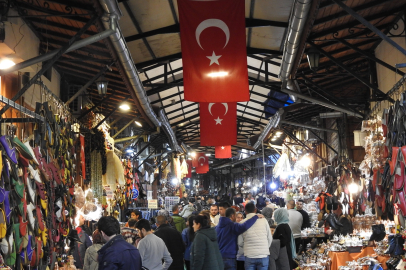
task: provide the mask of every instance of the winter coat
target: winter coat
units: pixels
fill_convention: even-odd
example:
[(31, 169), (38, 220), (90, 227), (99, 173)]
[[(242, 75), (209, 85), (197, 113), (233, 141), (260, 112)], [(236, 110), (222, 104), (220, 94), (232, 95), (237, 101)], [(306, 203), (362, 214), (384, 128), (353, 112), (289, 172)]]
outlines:
[(127, 270), (140, 270), (142, 266), (141, 256), (137, 248), (130, 244), (125, 241), (122, 235), (117, 235), (109, 240), (98, 252), (99, 270), (120, 270), (118, 269)]
[[(263, 258), (269, 256), (269, 248), (272, 242), (272, 237), (270, 229), (268, 223), (265, 219), (258, 219), (252, 227), (238, 237), (238, 245), (244, 247), (244, 256), (250, 258)], [(255, 216), (257, 215), (253, 213), (249, 213), (246, 218), (239, 223), (244, 223)]]
[(288, 270), (292, 269), (290, 267), (288, 255), (286, 250), (286, 246), (282, 248), (280, 242), (281, 241), (277, 239), (273, 239), (270, 249), (269, 264), (268, 270)]
[(189, 228), (185, 228), (182, 232), (182, 238), (185, 245), (184, 259), (187, 261), (190, 261), (190, 254), (191, 248), (193, 241), (190, 240), (189, 235)]
[(92, 246), (87, 249), (85, 255), (84, 259), (83, 270), (98, 270), (98, 250), (100, 250), (103, 245), (101, 244), (93, 244)]
[(183, 217), (184, 218), (188, 218), (195, 210), (194, 206), (189, 204), (185, 206), (179, 215)]
[(154, 233), (155, 235), (159, 237), (164, 241), (167, 248), (173, 260), (168, 270), (172, 270), (183, 269), (184, 265), (183, 260), (184, 253), (185, 251), (185, 247), (183, 243), (182, 235), (175, 229), (166, 224), (161, 224), (158, 228)]
[(291, 245), (292, 241), (291, 236), (292, 238), (292, 232), (290, 226), (287, 224), (279, 224), (276, 228), (273, 235), (274, 239), (279, 239), (280, 241), (280, 248), (282, 248), (286, 247), (287, 254), (288, 256), (288, 260), (290, 265), (290, 269), (294, 269), (295, 267), (295, 263), (292, 257), (292, 247)]
[(75, 241), (74, 246), (73, 252), (72, 254), (74, 258), (76, 268), (81, 269), (83, 268), (84, 260), (86, 251), (92, 244), (92, 242), (90, 238), (81, 227), (77, 227), (76, 230), (79, 238), (82, 243)]
[(194, 240), (192, 245), (191, 252), (190, 264), (192, 270), (224, 270), (223, 260), (219, 248), (217, 241), (217, 237), (216, 232), (214, 228), (205, 227), (200, 229), (196, 232)]
[(266, 197), (265, 198), (262, 194), (258, 196), (257, 195), (256, 201), (256, 205), (259, 210), (262, 210), (262, 207), (263, 209), (266, 205), (265, 201)]
[(254, 215), (254, 217), (250, 219), (246, 222), (241, 224), (233, 222), (230, 218), (225, 217), (221, 217), (217, 226), (216, 225), (216, 230), (220, 252), (223, 258), (236, 258), (237, 253), (238, 249), (237, 240), (238, 242), (238, 236), (243, 233), (247, 230), (257, 221), (258, 217)]
[(186, 224), (184, 218), (177, 214), (173, 214), (172, 217), (174, 225), (180, 234), (186, 227)]

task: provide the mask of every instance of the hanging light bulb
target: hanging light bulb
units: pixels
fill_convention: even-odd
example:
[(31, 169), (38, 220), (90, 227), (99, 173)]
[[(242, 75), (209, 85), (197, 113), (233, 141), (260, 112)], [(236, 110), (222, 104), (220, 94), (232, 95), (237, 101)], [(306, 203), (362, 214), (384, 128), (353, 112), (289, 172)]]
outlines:
[(271, 190), (272, 189), (276, 189), (276, 185), (273, 181), (270, 185)]
[(352, 182), (349, 186), (348, 188), (349, 188), (350, 193), (357, 193), (359, 189), (359, 187), (356, 183)]
[(301, 161), (299, 161), (302, 166), (307, 168), (308, 167), (309, 167), (311, 163), (311, 159), (307, 156), (303, 156), (300, 160)]
[(174, 177), (173, 179), (172, 177), (172, 183), (173, 185), (177, 185), (179, 181), (178, 178)]

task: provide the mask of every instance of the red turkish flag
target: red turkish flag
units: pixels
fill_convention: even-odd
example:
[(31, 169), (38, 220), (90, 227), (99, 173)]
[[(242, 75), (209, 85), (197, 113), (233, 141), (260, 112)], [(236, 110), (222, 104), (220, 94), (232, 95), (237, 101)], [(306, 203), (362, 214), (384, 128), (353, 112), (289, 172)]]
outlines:
[(226, 145), (228, 146), (216, 146), (215, 149), (215, 158), (220, 159), (231, 158), (232, 156), (231, 149), (231, 145)]
[(249, 101), (249, 92), (247, 63), (245, 17), (245, 0), (222, 0), (206, 1), (178, 0), (183, 69), (184, 95), (185, 100), (197, 102), (230, 102)]
[(234, 102), (230, 103), (200, 103), (200, 142), (201, 146), (214, 146), (233, 145), (237, 144), (237, 103)]
[(192, 164), (192, 160), (188, 160), (186, 161), (188, 169), (188, 175), (187, 173), (186, 178), (191, 178), (192, 176), (192, 169), (193, 165)]
[(196, 156), (197, 164), (196, 169), (196, 173), (201, 173), (199, 174), (206, 173), (209, 171), (209, 162), (208, 164), (209, 158), (204, 154), (206, 153), (198, 153)]

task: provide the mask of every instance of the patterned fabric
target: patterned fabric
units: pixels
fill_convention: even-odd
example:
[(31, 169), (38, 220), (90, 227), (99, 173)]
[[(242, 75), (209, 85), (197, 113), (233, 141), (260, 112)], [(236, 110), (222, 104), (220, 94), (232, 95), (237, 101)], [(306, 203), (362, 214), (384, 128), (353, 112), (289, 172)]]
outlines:
[(138, 234), (136, 230), (131, 228), (130, 228), (125, 227), (121, 229), (121, 234), (126, 242), (127, 242), (135, 246), (135, 242), (138, 237)]

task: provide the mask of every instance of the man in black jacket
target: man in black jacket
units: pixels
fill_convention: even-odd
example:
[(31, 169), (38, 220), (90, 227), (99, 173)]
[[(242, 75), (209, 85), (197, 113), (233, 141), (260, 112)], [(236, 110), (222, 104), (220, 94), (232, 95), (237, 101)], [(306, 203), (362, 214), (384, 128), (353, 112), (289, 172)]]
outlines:
[(306, 228), (310, 228), (311, 227), (310, 220), (308, 213), (304, 210), (303, 209), (303, 205), (304, 201), (300, 199), (296, 203), (296, 210), (301, 213), (301, 214), (303, 217), (303, 222), (301, 227), (301, 231), (302, 230)]
[(167, 224), (166, 216), (157, 216), (156, 220), (157, 230), (153, 233), (157, 236), (161, 238), (164, 242), (173, 260), (173, 261), (168, 270), (172, 270), (183, 269), (184, 266), (183, 257), (185, 250), (185, 246), (181, 234), (175, 229), (171, 227)]

